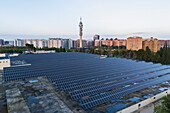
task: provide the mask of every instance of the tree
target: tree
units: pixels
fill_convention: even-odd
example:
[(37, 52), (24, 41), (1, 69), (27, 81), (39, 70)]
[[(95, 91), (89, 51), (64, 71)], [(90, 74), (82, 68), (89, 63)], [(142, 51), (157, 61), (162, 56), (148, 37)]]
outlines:
[(168, 96), (163, 97), (163, 100), (162, 105), (156, 106), (154, 109), (154, 113), (170, 113), (170, 95), (166, 95)]
[(119, 51), (117, 49), (113, 51), (113, 56), (118, 56), (119, 55)]
[(27, 49), (34, 50), (35, 52), (36, 48), (32, 45), (34, 44), (27, 44), (25, 45)]
[[(143, 58), (148, 56), (145, 56), (145, 51), (143, 49), (139, 49), (141, 50), (136, 51), (137, 55), (136, 53), (137, 57), (136, 58), (141, 61), (145, 59)], [(146, 59), (147, 59), (147, 58), (146, 57)]]
[(151, 51), (147, 45), (146, 50), (144, 56), (144, 61), (149, 62), (151, 61), (152, 56)]

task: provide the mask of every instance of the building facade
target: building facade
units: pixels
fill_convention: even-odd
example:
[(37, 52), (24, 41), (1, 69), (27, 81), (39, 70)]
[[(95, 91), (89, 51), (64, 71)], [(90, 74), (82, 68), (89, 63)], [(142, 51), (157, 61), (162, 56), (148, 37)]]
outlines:
[(34, 44), (32, 45), (36, 48), (41, 48), (48, 47), (48, 41), (45, 39), (24, 39), (24, 46), (27, 44)]
[(143, 39), (142, 45), (142, 49), (146, 50), (147, 45), (151, 51), (156, 52), (159, 50), (160, 50), (161, 46), (161, 41), (155, 38), (151, 37), (150, 39)]
[(87, 40), (87, 46), (89, 47), (93, 46), (93, 42), (94, 44), (93, 40)]
[[(75, 40), (74, 43), (74, 48), (80, 48), (80, 40), (78, 39), (79, 40)], [(86, 40), (82, 40), (82, 45), (83, 47), (87, 47), (87, 41)]]
[(122, 46), (126, 46), (126, 40), (125, 39), (117, 40), (109, 39), (111, 40), (102, 40), (102, 45), (105, 45), (109, 47), (112, 46), (119, 46), (117, 47)]
[(114, 41), (112, 40), (102, 40), (102, 45), (109, 46), (107, 47), (114, 46)]
[(15, 39), (14, 42), (14, 46), (22, 47), (26, 45), (24, 45), (24, 40), (20, 39)]
[(48, 41), (45, 39), (15, 39), (14, 42), (14, 46), (16, 46), (21, 47), (26, 45), (27, 44), (34, 44), (32, 45), (36, 48), (39, 48), (48, 47)]
[(100, 40), (95, 40), (94, 42), (95, 46), (94, 44), (95, 47), (100, 47), (102, 45), (102, 41)]
[(3, 70), (4, 67), (10, 67), (10, 59), (8, 55), (6, 54), (0, 54), (0, 70)]
[(137, 50), (142, 49), (142, 37), (135, 36), (127, 38), (127, 44), (126, 48), (129, 50)]
[(119, 46), (117, 47), (122, 46), (126, 46), (126, 40), (124, 39), (120, 39), (118, 40), (113, 40), (113, 46)]
[(170, 40), (160, 40), (161, 42), (161, 47), (163, 47), (167, 45), (167, 47), (170, 47)]
[(0, 46), (3, 46), (4, 44), (4, 40), (2, 39), (0, 39)]
[(95, 41), (96, 40), (100, 40), (100, 35), (96, 35), (98, 34), (94, 35), (93, 40)]
[(73, 48), (73, 40), (69, 39), (55, 38), (49, 38), (48, 41), (48, 47), (50, 48), (54, 48), (52, 47), (56, 48), (60, 48), (60, 47), (69, 49)]
[(63, 42), (61, 38), (49, 38), (48, 41), (48, 47), (51, 48), (58, 48), (62, 47)]
[(71, 39), (65, 39), (61, 40), (63, 41), (62, 45), (63, 43), (62, 48), (66, 48), (69, 49), (73, 48), (73, 40)]
[[(101, 44), (100, 44), (101, 42), (100, 42), (100, 35), (98, 35), (96, 34), (96, 35), (94, 35), (94, 37), (93, 37), (93, 46), (100, 46)], [(96, 42), (96, 43), (95, 43)], [(100, 43), (99, 42), (100, 42)]]

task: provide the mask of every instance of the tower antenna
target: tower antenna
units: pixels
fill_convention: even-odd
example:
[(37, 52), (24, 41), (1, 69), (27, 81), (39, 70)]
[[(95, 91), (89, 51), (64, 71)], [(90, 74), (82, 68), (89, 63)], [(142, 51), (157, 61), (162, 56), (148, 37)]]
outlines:
[(83, 47), (82, 42), (83, 31), (82, 33), (83, 29), (83, 26), (82, 19), (80, 16), (80, 21), (79, 25), (80, 29), (80, 35), (79, 33), (80, 37), (80, 48), (82, 48)]

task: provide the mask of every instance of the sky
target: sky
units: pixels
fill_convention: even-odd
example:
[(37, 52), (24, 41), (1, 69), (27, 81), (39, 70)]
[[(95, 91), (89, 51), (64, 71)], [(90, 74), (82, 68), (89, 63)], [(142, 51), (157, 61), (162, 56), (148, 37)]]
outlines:
[(79, 25), (80, 17), (82, 17), (83, 27), (83, 39), (92, 39), (95, 34), (99, 34), (103, 38), (126, 38), (130, 36), (142, 36), (143, 38), (147, 38), (154, 37), (160, 39), (170, 39), (170, 0), (0, 0), (0, 38), (7, 40), (12, 40), (18, 38), (24, 39), (25, 38), (43, 38), (56, 37), (78, 39), (79, 37)]

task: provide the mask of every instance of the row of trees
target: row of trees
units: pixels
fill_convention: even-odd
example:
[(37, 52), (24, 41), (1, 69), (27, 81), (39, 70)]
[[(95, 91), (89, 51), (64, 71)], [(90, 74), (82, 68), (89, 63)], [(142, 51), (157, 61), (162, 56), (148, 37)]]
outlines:
[(16, 47), (0, 48), (0, 53), (23, 53), (23, 51), (25, 51), (32, 50), (30, 51), (43, 50), (47, 51), (50, 50), (55, 50), (57, 52), (73, 52), (71, 51), (78, 52), (90, 53), (92, 54), (107, 55), (109, 57), (117, 57), (128, 58), (136, 60), (150, 62), (166, 64), (170, 64), (170, 48), (169, 48), (166, 46), (160, 49), (161, 50), (155, 53), (153, 52), (147, 47), (145, 52), (143, 49), (141, 49), (137, 51), (127, 50), (122, 47), (117, 49), (113, 49), (116, 47), (92, 47), (88, 48), (74, 49), (56, 48), (46, 48), (48, 47), (42, 48), (36, 48), (31, 44), (26, 44), (26, 47)]
[(0, 53), (21, 53), (21, 54), (25, 51), (30, 51), (43, 50), (47, 51), (51, 50), (55, 50), (57, 52), (67, 52), (65, 51), (70, 52), (73, 50), (69, 49), (66, 49), (61, 47), (59, 48), (47, 48), (49, 47), (41, 48), (36, 48), (32, 45), (34, 44), (26, 44), (26, 46), (24, 47), (12, 47), (0, 48)]
[(137, 51), (122, 49), (114, 49), (105, 47), (97, 48), (93, 48), (95, 47), (87, 49), (83, 48), (84, 49), (77, 49), (73, 51), (79, 52), (83, 52), (87, 53), (103, 55), (107, 55), (109, 57), (117, 57), (128, 58), (141, 61), (151, 62), (165, 64), (170, 64), (170, 48), (169, 48), (166, 46), (164, 46), (164, 47), (160, 49), (161, 50), (155, 53), (150, 50), (149, 47), (146, 47), (146, 51), (145, 51), (142, 49), (141, 49)]
[(24, 47), (12, 47), (14, 48), (9, 47), (7, 48), (0, 48), (0, 53), (23, 53), (23, 51), (27, 51), (28, 49)]

